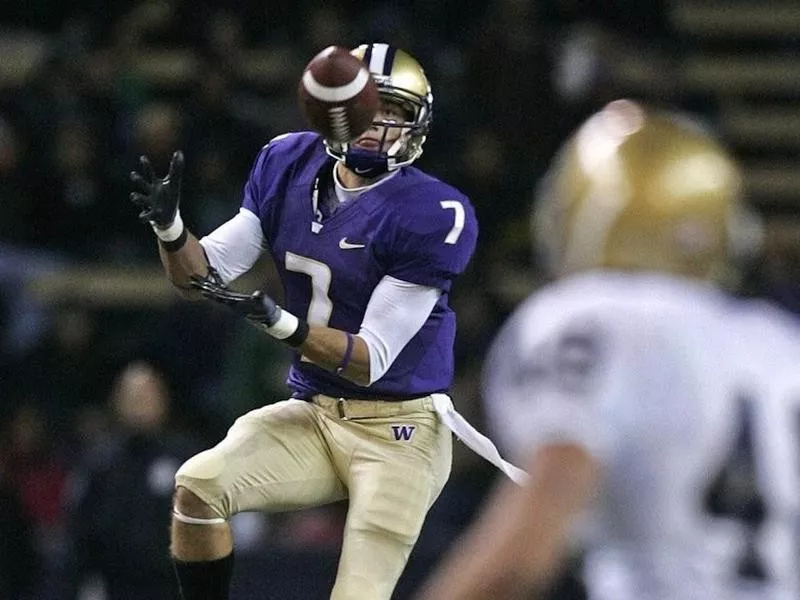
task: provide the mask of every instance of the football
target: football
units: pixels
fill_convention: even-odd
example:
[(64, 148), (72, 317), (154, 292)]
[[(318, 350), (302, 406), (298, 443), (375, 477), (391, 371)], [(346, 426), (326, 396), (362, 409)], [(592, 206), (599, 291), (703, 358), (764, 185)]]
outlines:
[(298, 98), (301, 110), (311, 128), (328, 140), (341, 143), (346, 143), (355, 139), (368, 129), (380, 105), (377, 85), (363, 62), (351, 54), (347, 48), (336, 46), (330, 46), (311, 59), (305, 68), (298, 86)]

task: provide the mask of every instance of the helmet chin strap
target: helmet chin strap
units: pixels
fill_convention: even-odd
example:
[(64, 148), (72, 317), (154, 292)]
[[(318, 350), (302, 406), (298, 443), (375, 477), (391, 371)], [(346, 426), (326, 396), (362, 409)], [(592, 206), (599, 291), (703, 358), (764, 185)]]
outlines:
[(348, 148), (344, 156), (344, 165), (351, 171), (361, 177), (368, 178), (373, 178), (381, 175), (385, 173), (389, 170), (388, 157), (386, 154), (359, 148)]
[(404, 142), (404, 136), (400, 136), (392, 144), (388, 150), (384, 153), (362, 148), (353, 147), (348, 145), (344, 155), (344, 161), (345, 166), (359, 176), (366, 178), (374, 178), (394, 170), (399, 167), (395, 158), (397, 154), (403, 146)]

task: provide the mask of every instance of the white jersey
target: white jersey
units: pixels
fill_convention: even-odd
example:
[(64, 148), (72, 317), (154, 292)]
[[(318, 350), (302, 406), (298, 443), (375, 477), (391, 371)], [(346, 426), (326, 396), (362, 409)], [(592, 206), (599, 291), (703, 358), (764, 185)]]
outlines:
[(538, 291), (515, 312), (493, 344), (484, 376), (486, 413), (496, 438), (519, 461), (549, 442), (576, 443), (588, 450), (601, 466), (601, 489), (579, 532), (585, 551), (585, 580), (591, 600), (800, 599), (800, 540), (798, 536), (800, 489), (800, 338), (791, 319), (758, 303), (735, 300), (710, 287), (664, 276), (597, 272), (575, 276)]

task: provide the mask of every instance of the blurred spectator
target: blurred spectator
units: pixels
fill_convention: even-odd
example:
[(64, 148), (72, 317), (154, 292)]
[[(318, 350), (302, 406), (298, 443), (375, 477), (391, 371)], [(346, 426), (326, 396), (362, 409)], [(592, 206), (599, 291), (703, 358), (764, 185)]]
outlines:
[[(326, 3), (311, 7), (304, 27), (304, 37), (299, 48), (301, 53), (309, 59), (327, 46), (340, 44), (354, 37), (351, 33), (352, 21), (346, 18), (344, 9), (332, 3)], [(359, 41), (350, 45), (363, 42)]]
[(226, 150), (235, 148), (234, 144), (224, 144), (222, 140), (211, 137), (198, 144), (191, 144), (194, 156), (189, 166), (190, 174), (185, 178), (192, 183), (186, 186), (186, 195), (192, 198), (191, 206), (187, 206), (184, 212), (189, 222), (193, 223), (196, 231), (201, 235), (209, 233), (237, 211), (241, 202), (242, 187), (233, 183), (231, 176), (232, 171), (246, 177), (246, 168), (242, 169), (237, 159), (243, 156), (254, 156), (256, 152), (249, 144), (246, 151), (236, 153)]
[(229, 10), (222, 10), (215, 11), (204, 23), (204, 39), (207, 52), (217, 61), (226, 68), (235, 71), (242, 61), (245, 42), (243, 15), (239, 15)]
[(518, 201), (515, 195), (515, 183), (511, 175), (510, 148), (505, 144), (500, 132), (485, 125), (472, 128), (469, 136), (463, 143), (463, 149), (459, 157), (457, 175), (462, 182), (462, 188), (474, 203), (482, 235), (489, 237), (502, 234), (502, 227), (510, 216), (522, 210), (522, 202)]
[[(239, 329), (238, 325), (234, 323), (235, 315), (228, 311), (217, 309), (204, 303), (176, 302), (161, 314), (156, 325), (148, 328), (148, 338), (144, 341), (146, 354), (159, 364), (170, 377), (171, 390), (175, 393), (172, 399), (173, 408), (179, 409), (184, 421), (216, 442), (232, 424), (233, 419), (228, 416), (230, 408), (224, 405), (220, 393), (223, 374), (222, 369)], [(257, 402), (261, 399), (242, 397), (240, 402)]]
[(53, 139), (47, 148), (48, 162), (36, 185), (37, 199), (34, 217), (35, 235), (38, 245), (74, 259), (95, 260), (105, 254), (105, 246), (113, 244), (117, 233), (108, 227), (107, 219), (110, 191), (107, 185), (93, 125), (88, 119), (77, 118), (59, 122), (52, 133)]
[(45, 416), (37, 406), (30, 402), (25, 402), (15, 413), (10, 421), (6, 448), (4, 453), (5, 469), (8, 479), (18, 490), (25, 511), (32, 521), (37, 532), (44, 536), (48, 535), (50, 530), (59, 524), (62, 518), (61, 508), (63, 491), (66, 477), (66, 468), (53, 445), (51, 432)]
[(27, 151), (27, 146), (14, 125), (0, 112), (0, 244), (12, 244), (18, 246), (30, 245), (34, 238), (31, 229), (32, 219), (31, 215), (34, 204), (34, 194), (30, 187), (24, 168), (24, 157)]
[(166, 532), (169, 526), (173, 475), (180, 464), (198, 450), (194, 442), (173, 428), (170, 417), (171, 397), (166, 381), (149, 363), (137, 361), (126, 366), (115, 381), (108, 403), (116, 422), (110, 444), (91, 447), (83, 463), (75, 472), (70, 506), (72, 543), (70, 574), (73, 578), (70, 597), (76, 597), (81, 587), (93, 575), (100, 575), (107, 599), (143, 600), (174, 599), (176, 595)]
[(109, 240), (106, 258), (126, 264), (152, 262), (152, 242), (143, 226), (131, 214), (132, 210), (127, 201), (127, 182), (130, 171), (138, 166), (137, 157), (147, 154), (157, 171), (164, 169), (174, 149), (183, 146), (183, 126), (184, 116), (171, 101), (164, 100), (146, 102), (135, 114), (132, 126), (132, 138), (129, 145), (122, 144), (118, 149), (119, 154), (111, 160), (115, 185), (110, 198), (106, 199), (107, 205), (104, 215), (104, 225), (113, 235)]
[(284, 399), (286, 392), (285, 375), (291, 359), (290, 352), (266, 339), (262, 332), (248, 324), (238, 321), (230, 324), (232, 331), (232, 337), (225, 351), (216, 413), (222, 417), (224, 423), (229, 424), (238, 416), (252, 409)]
[[(466, 41), (469, 45), (466, 76), (468, 104), (461, 109), (468, 108), (472, 123), (490, 127), (503, 143), (507, 167), (515, 172), (513, 183), (518, 191), (528, 190), (539, 173), (531, 168), (531, 163), (542, 171), (561, 137), (559, 105), (555, 100), (550, 74), (552, 67), (551, 49), (546, 42), (550, 34), (546, 23), (541, 22), (536, 4), (525, 0), (501, 0), (490, 4), (483, 19), (477, 23), (472, 36)], [(520, 206), (527, 208), (527, 201), (519, 200)]]
[(579, 113), (573, 116), (576, 125), (584, 117), (582, 113), (591, 111), (597, 105), (616, 96), (612, 73), (613, 63), (609, 58), (615, 51), (614, 36), (604, 28), (595, 24), (582, 22), (565, 28), (563, 36), (555, 48), (555, 59), (552, 71), (553, 84), (558, 95), (570, 106), (570, 110)]
[(31, 519), (26, 515), (15, 488), (7, 481), (2, 472), (2, 463), (0, 463), (0, 598), (7, 600), (25, 600), (29, 598), (37, 577), (38, 562), (33, 544)]
[(595, 23), (639, 39), (643, 42), (651, 42), (655, 40), (663, 40), (670, 32), (667, 16), (668, 3), (664, 0), (655, 0), (645, 3), (634, 0), (608, 0), (602, 3), (598, 3), (591, 0), (540, 0), (543, 10), (552, 22), (561, 24), (566, 23), (588, 22)]
[(100, 351), (105, 345), (100, 341), (101, 333), (98, 327), (98, 316), (86, 305), (70, 301), (60, 303), (49, 311), (50, 318), (46, 329), (37, 344), (15, 362), (11, 380), (14, 384), (13, 388), (19, 396), (35, 398), (63, 437), (74, 414), (83, 405), (96, 403), (111, 376), (108, 371), (111, 366), (111, 354)]
[(14, 124), (0, 111), (0, 324), (5, 324), (0, 329), (0, 374), (10, 361), (29, 350), (41, 334), (46, 315), (42, 306), (28, 293), (26, 286), (34, 276), (56, 269), (59, 261), (34, 245), (36, 240), (34, 214), (37, 197), (37, 190), (30, 172), (28, 135), (20, 133), (22, 126)]
[[(17, 363), (24, 356), (32, 351), (45, 333), (51, 316), (48, 308), (31, 290), (29, 286), (39, 277), (45, 277), (63, 267), (63, 262), (57, 258), (40, 251), (18, 248), (0, 243), (0, 314), (0, 323), (6, 324), (0, 331), (0, 373)], [(14, 395), (17, 388), (13, 387), (5, 391), (10, 395)], [(13, 377), (13, 381), (23, 381), (23, 378)]]
[[(32, 401), (26, 401), (14, 412), (8, 424), (0, 451), (0, 463), (7, 483), (15, 492), (21, 505), (22, 519), (17, 535), (25, 535), (36, 554), (38, 566), (36, 573), (37, 588), (51, 576), (56, 559), (64, 543), (64, 523), (63, 502), (68, 470), (45, 414)], [(22, 553), (27, 550), (23, 544)], [(30, 532), (23, 530), (29, 526)]]
[[(541, 281), (541, 275), (535, 270), (541, 266), (536, 264), (533, 247), (530, 241), (530, 220), (528, 215), (521, 215), (514, 219), (509, 219), (496, 237), (496, 242), (484, 248), (486, 294), (492, 299), (496, 318), (505, 318)], [(503, 265), (502, 269), (498, 269), (496, 265)]]
[(182, 126), (184, 116), (173, 103), (165, 101), (153, 101), (146, 104), (138, 111), (134, 125), (133, 151), (135, 156), (146, 155), (152, 159), (155, 171), (163, 171), (168, 166), (169, 160), (175, 148), (182, 146)]
[[(242, 188), (240, 181), (246, 178), (253, 158), (259, 150), (273, 135), (266, 122), (267, 114), (254, 121), (247, 108), (258, 100), (245, 91), (236, 73), (226, 62), (211, 59), (203, 63), (201, 81), (195, 86), (187, 104), (185, 127), (186, 133), (187, 174), (185, 180), (185, 195), (193, 200), (185, 204), (186, 216), (200, 234), (208, 233), (237, 211), (241, 202)], [(261, 112), (267, 113), (266, 107), (260, 106)]]

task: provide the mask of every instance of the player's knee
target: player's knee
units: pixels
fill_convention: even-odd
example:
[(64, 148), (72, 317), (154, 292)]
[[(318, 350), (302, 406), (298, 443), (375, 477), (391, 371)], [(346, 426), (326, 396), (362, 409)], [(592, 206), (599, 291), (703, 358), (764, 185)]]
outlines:
[(218, 452), (216, 452), (212, 449), (201, 452), (192, 457), (180, 466), (176, 474), (176, 481), (179, 486), (181, 478), (186, 478), (212, 482), (221, 476), (225, 466), (225, 462)]
[(188, 489), (182, 486), (178, 486), (175, 491), (173, 502), (174, 509), (180, 514), (196, 518), (213, 518), (219, 516), (209, 505)]
[[(177, 513), (191, 517), (202, 518), (229, 517), (228, 510), (225, 500), (224, 487), (221, 480), (224, 469), (224, 460), (212, 451), (204, 451), (191, 458), (182, 465), (175, 475), (175, 485), (174, 508)], [(201, 491), (203, 499), (198, 495), (197, 491)]]

